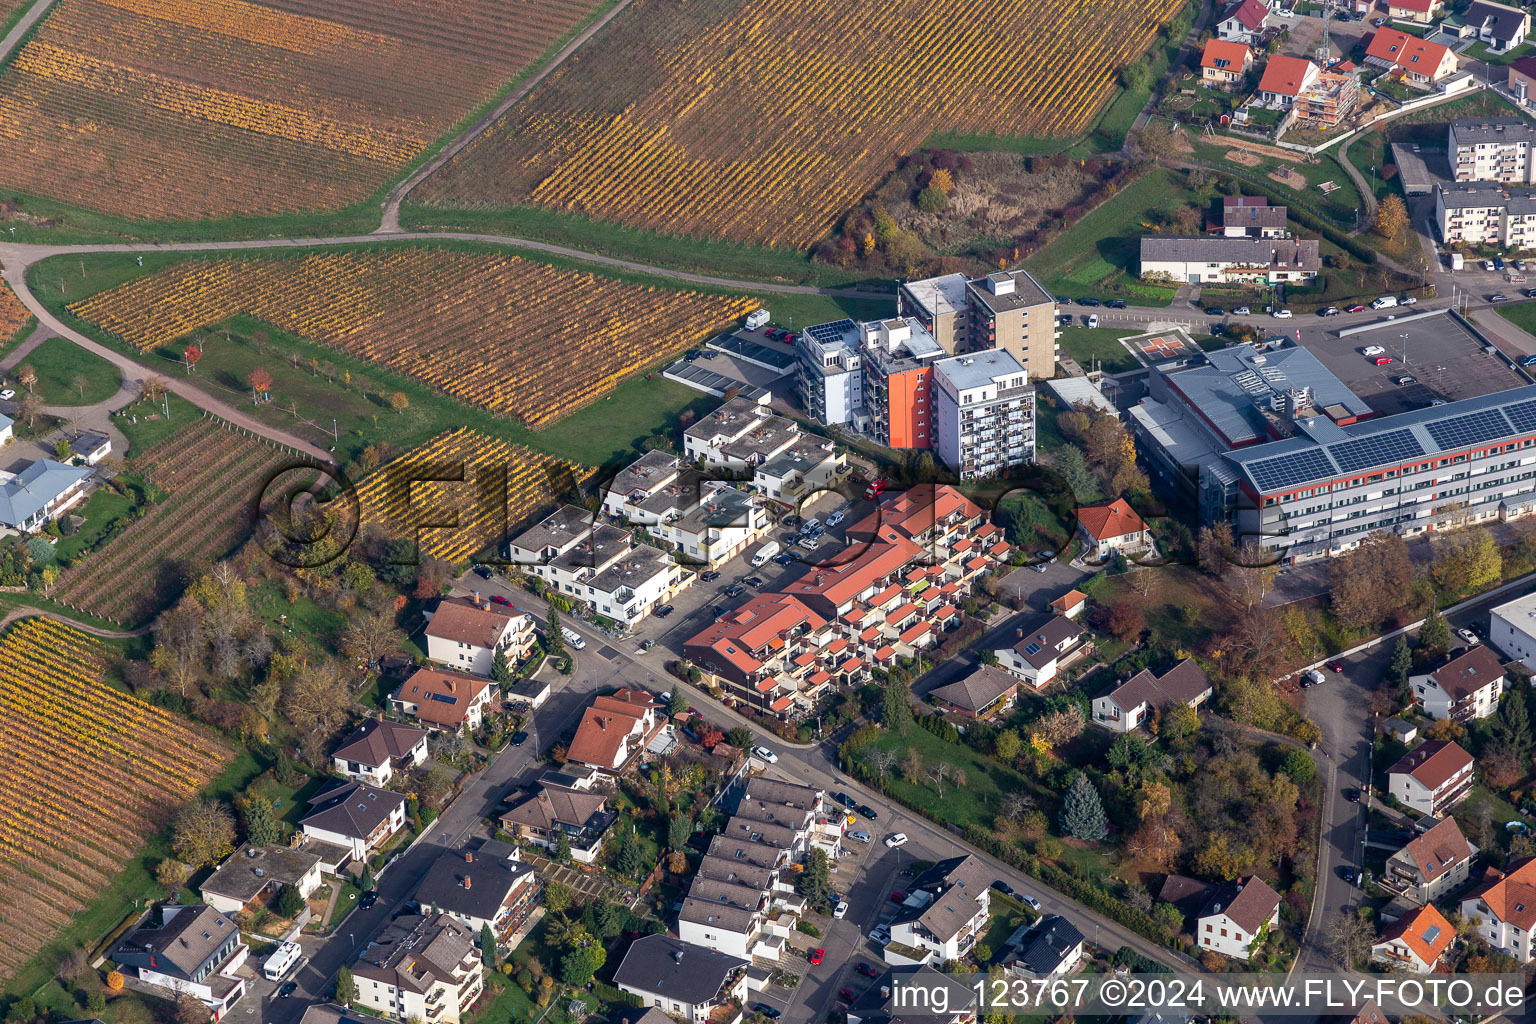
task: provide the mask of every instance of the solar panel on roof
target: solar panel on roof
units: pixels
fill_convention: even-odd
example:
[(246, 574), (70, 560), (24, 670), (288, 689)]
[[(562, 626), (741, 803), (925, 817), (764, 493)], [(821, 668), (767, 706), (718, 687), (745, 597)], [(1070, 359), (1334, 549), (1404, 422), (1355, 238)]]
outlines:
[(813, 326), (806, 330), (817, 342), (823, 342), (840, 337), (844, 334), (855, 330), (856, 326), (850, 318), (842, 320)]
[(1504, 413), (1517, 431), (1526, 431), (1536, 429), (1536, 401), (1524, 401), (1504, 407)]
[(1329, 444), (1329, 452), (1342, 471), (1349, 472), (1389, 463), (1410, 460), (1424, 455), (1423, 447), (1410, 430), (1400, 429), (1365, 436), (1357, 440)]
[(1027, 655), (1033, 655), (1039, 653), (1041, 646), (1038, 642), (1032, 642), (1024, 648)]
[(1498, 409), (1490, 409), (1424, 424), (1429, 434), (1441, 448), (1446, 449), (1463, 447), (1496, 438), (1506, 436), (1512, 432), (1507, 421)]
[(1332, 465), (1321, 449), (1308, 449), (1302, 451), (1266, 459), (1248, 464), (1247, 468), (1260, 490), (1268, 491), (1332, 475), (1334, 471)]

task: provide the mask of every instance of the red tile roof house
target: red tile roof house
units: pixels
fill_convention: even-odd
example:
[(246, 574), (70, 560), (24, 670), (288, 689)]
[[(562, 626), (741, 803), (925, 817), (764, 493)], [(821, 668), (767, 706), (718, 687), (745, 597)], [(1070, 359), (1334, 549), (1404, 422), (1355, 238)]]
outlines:
[(825, 619), (795, 597), (778, 593), (760, 593), (684, 642), (683, 656), (725, 686), (729, 693), (764, 712), (784, 716), (802, 685), (787, 673), (803, 656), (810, 655), (810, 664), (817, 664), (820, 653), (830, 650), (836, 634)]
[(1310, 60), (1278, 54), (1269, 57), (1258, 87), (1259, 102), (1266, 106), (1286, 110), (1294, 106), (1300, 96), (1318, 77), (1318, 68)]
[(1248, 960), (1255, 945), (1260, 943), (1265, 933), (1278, 922), (1280, 897), (1263, 879), (1251, 875), (1247, 880), (1240, 879), (1222, 884), (1213, 891), (1204, 909), (1197, 915), (1196, 930), (1199, 946), (1237, 959)]
[(1496, 711), (1506, 683), (1505, 671), (1498, 658), (1485, 646), (1477, 645), (1457, 653), (1428, 673), (1410, 675), (1409, 683), (1415, 702), (1419, 703), (1430, 717), (1439, 720), (1450, 719), (1463, 722), (1493, 715)]
[(567, 752), (567, 759), (614, 776), (620, 775), (639, 761), (640, 756), (653, 745), (666, 742), (673, 729), (666, 716), (664, 704), (647, 691), (625, 688), (609, 696), (597, 696), (584, 712)]
[(1242, 43), (1211, 38), (1205, 45), (1200, 61), (1202, 84), (1208, 88), (1234, 89), (1242, 85), (1248, 72), (1253, 67), (1254, 59), (1251, 49)]
[(428, 659), (458, 670), (487, 676), (491, 673), (495, 652), (502, 649), (510, 662), (515, 663), (529, 652), (534, 640), (534, 625), (531, 616), (497, 610), (490, 605), (462, 599), (444, 599), (439, 603), (425, 629)]
[(1074, 588), (1050, 603), (1049, 607), (1052, 612), (1071, 618), (1075, 618), (1081, 614), (1086, 606), (1086, 595)]
[(1386, 926), (1372, 948), (1372, 960), (1387, 964), (1394, 969), (1420, 974), (1432, 974), (1455, 934), (1455, 929), (1433, 905), (1419, 908)]
[(390, 699), (392, 705), (399, 713), (411, 716), (429, 728), (438, 728), (456, 732), (465, 728), (476, 729), (482, 723), (485, 709), (495, 691), (489, 679), (478, 676), (432, 668), (422, 668), (406, 679)]
[(1389, 769), (1389, 793), (1411, 810), (1424, 814), (1440, 815), (1469, 794), (1473, 781), (1474, 758), (1455, 742), (1430, 740), (1411, 750)]
[(1366, 49), (1365, 63), (1386, 68), (1393, 74), (1400, 72), (1407, 82), (1423, 86), (1439, 81), (1457, 71), (1458, 61), (1456, 54), (1445, 46), (1384, 26), (1376, 31), (1369, 40)]
[(1111, 502), (1075, 509), (1079, 533), (1086, 543), (1085, 557), (1102, 560), (1117, 552), (1123, 553), (1146, 550), (1152, 543), (1145, 523), (1123, 498)]
[(1240, 0), (1226, 9), (1217, 23), (1216, 39), (1252, 44), (1261, 40), (1269, 26), (1269, 8), (1260, 0)]
[(1536, 953), (1536, 859), (1528, 858), (1513, 865), (1505, 872), (1489, 869), (1484, 882), (1461, 899), (1460, 909), (1463, 920), (1471, 924), (1475, 933), (1496, 950), (1510, 950), (1520, 963), (1530, 963)]

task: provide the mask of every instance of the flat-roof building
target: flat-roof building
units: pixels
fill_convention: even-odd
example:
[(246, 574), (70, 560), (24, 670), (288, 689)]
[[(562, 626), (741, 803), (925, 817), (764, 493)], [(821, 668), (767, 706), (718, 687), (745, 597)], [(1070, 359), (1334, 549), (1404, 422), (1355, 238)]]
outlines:
[(890, 448), (929, 449), (933, 447), (931, 382), (934, 364), (948, 354), (918, 320), (908, 317), (863, 323), (860, 327), (860, 344), (864, 359), (864, 400), (870, 420), (869, 429), (877, 441)]
[(933, 411), (935, 450), (940, 459), (964, 481), (993, 477), (1035, 461), (1035, 397), (1026, 368), (1007, 350), (995, 349), (943, 359), (934, 364)]
[(813, 419), (828, 425), (850, 425), (856, 430), (863, 430), (868, 421), (864, 402), (863, 359), (860, 349), (860, 329), (858, 324), (849, 318), (805, 328), (797, 337), (796, 348), (798, 363), (797, 387), (802, 406)]

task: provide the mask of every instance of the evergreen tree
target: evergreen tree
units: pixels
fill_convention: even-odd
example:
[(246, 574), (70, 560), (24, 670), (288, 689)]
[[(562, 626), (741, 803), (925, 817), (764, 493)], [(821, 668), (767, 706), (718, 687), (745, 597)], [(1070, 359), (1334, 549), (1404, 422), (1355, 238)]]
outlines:
[(1084, 773), (1077, 772), (1063, 800), (1059, 820), (1062, 833), (1070, 838), (1096, 842), (1101, 840), (1107, 835), (1107, 823), (1099, 792)]
[(621, 838), (618, 852), (615, 859), (615, 868), (623, 876), (629, 878), (636, 878), (643, 869), (643, 854), (638, 844), (631, 833), (625, 832)]
[(376, 887), (376, 883), (373, 871), (370, 864), (365, 863), (359, 879), (359, 884), (362, 889), (367, 890), (372, 890)]
[(1406, 685), (1412, 669), (1412, 654), (1406, 636), (1400, 635), (1394, 648), (1391, 661), (1388, 670), (1388, 678), (1399, 686)]
[(280, 917), (288, 919), (296, 918), (304, 909), (305, 902), (298, 889), (294, 886), (285, 884), (279, 891), (273, 903), (273, 909)]
[(914, 720), (909, 697), (909, 690), (905, 683), (894, 678), (886, 682), (883, 693), (882, 722), (890, 730), (899, 730)]
[(674, 684), (667, 701), (667, 711), (670, 716), (675, 716), (687, 711), (689, 704), (688, 699), (681, 690), (680, 685)]
[(1503, 743), (1522, 763), (1530, 752), (1533, 741), (1524, 693), (1517, 688), (1505, 696), (1490, 726), (1490, 738), (1493, 743)]
[(509, 662), (503, 649), (499, 648), (494, 652), (491, 670), (492, 679), (504, 687), (515, 680), (515, 674)]
[(810, 906), (817, 908), (824, 907), (829, 903), (832, 890), (830, 880), (830, 864), (826, 853), (818, 848), (812, 848), (805, 861), (805, 869), (795, 879), (795, 891), (805, 898)]
[(334, 1001), (343, 1006), (350, 1006), (357, 997), (357, 987), (352, 973), (347, 967), (340, 967), (336, 974)]
[(262, 797), (253, 795), (245, 798), (238, 807), (248, 843), (254, 846), (274, 845), (282, 842), (282, 829), (277, 820), (271, 802)]
[(569, 864), (573, 858), (568, 836), (562, 828), (558, 833), (553, 854), (555, 862), (561, 864)]
[(1451, 643), (1451, 633), (1447, 624), (1437, 608), (1431, 610), (1419, 632), (1420, 647), (1429, 652), (1444, 652), (1449, 650)]
[(489, 924), (482, 924), (479, 940), (482, 962), (488, 968), (493, 968), (495, 963), (497, 951), (497, 944), (495, 936)]
[(561, 980), (569, 985), (582, 986), (590, 982), (595, 974), (606, 963), (606, 952), (601, 943), (588, 932), (578, 930), (572, 934), (560, 964)]
[(558, 612), (552, 603), (549, 608), (546, 623), (545, 650), (551, 657), (558, 657), (564, 653), (564, 645)]
[(685, 816), (681, 814), (675, 814), (668, 821), (668, 849), (676, 851), (682, 850), (693, 830), (692, 822)]
[(742, 725), (730, 729), (726, 736), (728, 744), (739, 749), (744, 750), (751, 746), (753, 737), (751, 731)]

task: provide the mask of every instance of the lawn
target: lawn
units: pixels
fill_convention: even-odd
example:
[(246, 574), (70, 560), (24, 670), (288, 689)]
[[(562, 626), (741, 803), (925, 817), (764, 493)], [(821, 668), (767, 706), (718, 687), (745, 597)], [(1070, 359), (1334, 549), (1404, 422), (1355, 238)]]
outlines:
[(1501, 305), (1495, 312), (1501, 317), (1515, 326), (1532, 333), (1536, 333), (1536, 301)]
[[(900, 731), (881, 730), (870, 744), (890, 751), (896, 758), (897, 768), (887, 780), (888, 792), (901, 803), (920, 810), (936, 821), (960, 825), (971, 824), (990, 830), (999, 801), (1004, 793), (1017, 792), (1035, 795), (1044, 805), (1054, 806), (1056, 796), (1012, 769), (980, 754), (966, 745), (949, 743), (915, 724), (909, 724)], [(929, 781), (909, 782), (899, 774), (900, 766), (910, 751), (916, 751), (925, 763), (944, 762), (965, 773), (965, 783), (959, 786), (950, 778), (945, 780), (942, 795)]]
[(341, 883), (341, 889), (331, 912), (327, 927), (329, 931), (333, 931), (351, 912), (357, 908), (357, 900), (362, 891), (358, 886), (349, 881)]
[(92, 405), (110, 398), (121, 387), (121, 374), (113, 364), (61, 337), (49, 337), (28, 354), (23, 364), (32, 366), (37, 375), (36, 391), (48, 405), (78, 406)]
[[(1237, 148), (1223, 140), (1220, 135), (1209, 137), (1190, 132), (1188, 137), (1195, 156), (1214, 165), (1223, 171), (1243, 179), (1248, 179), (1294, 199), (1290, 200), (1325, 215), (1343, 227), (1352, 227), (1362, 200), (1350, 178), (1330, 155), (1316, 163), (1293, 162), (1255, 154), (1255, 165), (1238, 164), (1228, 160), (1226, 154)], [(1297, 191), (1269, 176), (1283, 163), (1299, 173), (1306, 181), (1305, 189)], [(1338, 187), (1326, 196), (1316, 186), (1330, 181)]]
[(174, 395), (168, 395), (160, 401), (153, 403), (142, 397), (124, 408), (121, 415), (114, 418), (113, 423), (125, 436), (129, 443), (129, 450), (121, 455), (130, 456), (141, 454), (182, 427), (191, 419), (201, 415), (200, 411), (189, 402)]
[(1529, 42), (1523, 44), (1503, 53), (1495, 53), (1490, 50), (1487, 44), (1479, 42), (1472, 45), (1462, 52), (1463, 57), (1481, 61), (1491, 65), (1498, 66), (1508, 65), (1514, 61), (1527, 56), (1536, 53), (1536, 46)]
[(75, 510), (86, 519), (75, 535), (61, 538), (55, 545), (55, 561), (66, 563), (81, 551), (94, 545), (111, 526), (130, 511), (132, 506), (128, 498), (107, 487), (99, 487), (92, 494), (84, 506)]
[(1075, 360), (1085, 371), (1094, 368), (1094, 362), (1107, 373), (1113, 374), (1134, 370), (1140, 365), (1127, 349), (1120, 343), (1119, 339), (1144, 332), (1138, 329), (1104, 328), (1084, 328), (1072, 326), (1062, 328), (1060, 339), (1062, 351)]
[(1065, 546), (1070, 536), (1068, 523), (1056, 514), (1042, 497), (1031, 492), (1015, 491), (1004, 496), (998, 503), (997, 521), (1004, 527), (1009, 543), (1031, 552), (1041, 545), (1056, 551)]
[(1068, 231), (1024, 261), (1027, 268), (1053, 293), (1075, 296), (1113, 294), (1127, 297), (1142, 305), (1168, 305), (1172, 301), (1176, 288), (1138, 283), (1134, 277), (1139, 265), (1139, 238), (1150, 229), (1150, 218), (1155, 211), (1169, 212), (1192, 201), (1180, 173), (1156, 167), (1084, 217)]

